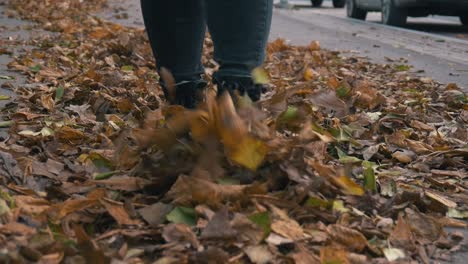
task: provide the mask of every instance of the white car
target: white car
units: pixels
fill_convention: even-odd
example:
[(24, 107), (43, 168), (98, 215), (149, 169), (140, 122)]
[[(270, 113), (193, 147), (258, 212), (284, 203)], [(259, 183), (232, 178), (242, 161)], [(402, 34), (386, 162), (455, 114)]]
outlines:
[(435, 15), (458, 16), (463, 25), (468, 26), (468, 0), (346, 0), (347, 10), (347, 16), (352, 18), (364, 20), (368, 11), (378, 11), (382, 12), (382, 23), (395, 26), (401, 26), (405, 24), (408, 16), (415, 17), (422, 17), (430, 15)]

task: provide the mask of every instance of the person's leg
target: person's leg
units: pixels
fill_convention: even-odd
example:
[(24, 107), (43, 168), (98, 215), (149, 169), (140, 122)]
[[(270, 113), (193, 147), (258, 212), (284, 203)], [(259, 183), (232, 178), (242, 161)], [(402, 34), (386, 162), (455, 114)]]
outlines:
[(172, 74), (177, 84), (176, 91), (176, 102), (171, 102), (193, 108), (196, 99), (191, 100), (189, 99), (196, 96), (196, 90), (204, 86), (202, 82), (201, 75), (204, 71), (203, 67), (201, 63), (201, 58), (206, 27), (203, 0), (141, 0), (141, 6), (145, 25), (155, 58), (158, 69), (159, 70), (163, 67), (168, 69)]
[(246, 91), (253, 100), (260, 99), (261, 87), (252, 83), (251, 76), (251, 71), (262, 64), (264, 60), (266, 47), (271, 23), (273, 0), (206, 0), (207, 23), (213, 40), (215, 51), (214, 57), (220, 64), (220, 70), (213, 75), (214, 80), (218, 85), (218, 89), (233, 89), (237, 89), (242, 93)]

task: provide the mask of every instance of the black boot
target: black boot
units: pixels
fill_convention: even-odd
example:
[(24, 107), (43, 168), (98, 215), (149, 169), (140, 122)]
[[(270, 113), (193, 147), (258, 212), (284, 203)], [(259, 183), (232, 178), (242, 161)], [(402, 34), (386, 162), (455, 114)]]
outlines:
[(260, 84), (255, 84), (251, 77), (243, 76), (220, 76), (215, 73), (213, 76), (213, 83), (217, 85), (218, 92), (218, 96), (223, 94), (227, 90), (232, 96), (236, 91), (241, 97), (246, 93), (250, 98), (253, 102), (260, 100), (262, 92), (265, 90), (264, 86)]
[(162, 88), (166, 98), (170, 104), (174, 104), (183, 106), (186, 108), (192, 109), (196, 108), (199, 103), (203, 102), (204, 98), (204, 91), (207, 85), (206, 81), (199, 79), (200, 80), (184, 81), (180, 82), (175, 85), (175, 94), (172, 99), (167, 88), (164, 83), (161, 83)]

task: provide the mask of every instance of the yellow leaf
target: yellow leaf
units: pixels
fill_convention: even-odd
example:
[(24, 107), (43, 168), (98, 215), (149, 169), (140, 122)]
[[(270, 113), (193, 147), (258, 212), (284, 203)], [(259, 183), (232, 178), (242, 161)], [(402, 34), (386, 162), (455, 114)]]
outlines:
[(317, 72), (310, 68), (307, 68), (304, 72), (304, 76), (303, 76), (306, 81), (308, 81), (315, 80), (318, 76), (319, 74)]
[(349, 178), (350, 177), (345, 176), (341, 176), (337, 178), (336, 178), (335, 182), (340, 186), (345, 194), (351, 195), (355, 195), (360, 196), (364, 195), (364, 189)]
[(267, 153), (267, 148), (263, 142), (248, 136), (244, 137), (240, 143), (231, 147), (231, 149), (228, 148), (229, 154), (229, 158), (233, 161), (247, 168), (255, 171), (262, 163)]
[(252, 72), (252, 76), (255, 83), (260, 84), (265, 84), (269, 83), (269, 79), (268, 74), (263, 68), (257, 67)]

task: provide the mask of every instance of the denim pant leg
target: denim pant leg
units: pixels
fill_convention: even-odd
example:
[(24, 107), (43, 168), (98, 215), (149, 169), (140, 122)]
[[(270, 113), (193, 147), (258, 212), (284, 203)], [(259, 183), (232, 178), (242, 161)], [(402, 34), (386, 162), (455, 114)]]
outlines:
[(158, 69), (165, 66), (172, 74), (177, 82), (187, 81), (200, 79), (200, 76), (204, 71), (201, 61), (202, 50), (206, 27), (204, 5), (203, 0), (141, 0), (141, 6), (145, 25), (157, 64)]
[(207, 20), (208, 27), (213, 40), (215, 51), (215, 59), (220, 65), (220, 69), (216, 74), (218, 77), (223, 76), (233, 76), (250, 77), (253, 69), (261, 65), (264, 60), (266, 47), (272, 19), (273, 0), (205, 0)]

